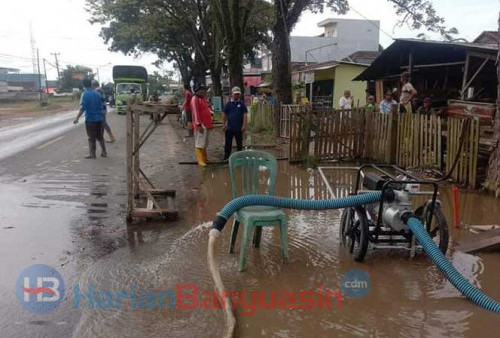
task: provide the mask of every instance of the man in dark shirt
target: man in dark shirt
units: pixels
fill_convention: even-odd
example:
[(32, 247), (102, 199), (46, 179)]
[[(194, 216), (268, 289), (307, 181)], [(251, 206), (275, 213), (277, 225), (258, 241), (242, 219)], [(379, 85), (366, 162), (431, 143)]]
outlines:
[(103, 116), (101, 95), (91, 87), (91, 81), (88, 79), (84, 79), (83, 82), (84, 92), (81, 99), (81, 106), (74, 122), (74, 125), (78, 123), (80, 117), (85, 113), (85, 122), (89, 143), (89, 155), (84, 158), (96, 158), (96, 140), (98, 140), (102, 149), (101, 157), (107, 157), (107, 156), (103, 134)]
[(96, 80), (91, 80), (92, 88), (96, 91), (101, 95), (103, 114), (103, 118), (102, 122), (104, 131), (106, 131), (111, 139), (107, 142), (111, 143), (115, 142), (115, 138), (107, 121), (106, 117), (107, 113), (107, 109), (105, 95), (104, 91), (100, 86), (98, 81)]
[(433, 107), (432, 109), (432, 102), (430, 97), (426, 97), (423, 102), (423, 105), (419, 108), (417, 112), (422, 115), (425, 115), (430, 116), (435, 114), (435, 111)]
[(237, 147), (238, 152), (242, 150), (242, 144), (243, 134), (246, 129), (247, 121), (247, 114), (248, 110), (243, 101), (240, 100), (241, 94), (241, 89), (238, 87), (232, 87), (232, 100), (225, 105), (222, 117), (223, 129), (225, 132), (224, 160), (230, 159), (233, 137), (236, 139)]

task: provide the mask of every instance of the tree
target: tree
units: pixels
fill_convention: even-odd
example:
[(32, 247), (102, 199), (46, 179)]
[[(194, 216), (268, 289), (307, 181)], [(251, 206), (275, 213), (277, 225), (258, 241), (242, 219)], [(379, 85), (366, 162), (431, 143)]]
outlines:
[(243, 87), (243, 45), (245, 34), (251, 13), (256, 0), (214, 0), (215, 13), (215, 17), (220, 24), (225, 41), (225, 47), (228, 60), (228, 65), (230, 86), (236, 86)]
[(164, 90), (164, 85), (165, 85), (169, 84), (172, 80), (174, 74), (173, 71), (167, 71), (162, 74), (156, 71), (152, 74), (148, 74), (149, 91), (151, 92), (155, 92), (162, 93)]
[(69, 65), (64, 69), (62, 70), (61, 75), (61, 91), (70, 91), (74, 88), (82, 89), (83, 87), (82, 81), (84, 78), (88, 78), (92, 80), (94, 77), (92, 69), (85, 66), (78, 65), (74, 66)]
[[(91, 15), (91, 23), (102, 23), (101, 35), (113, 51), (120, 51), (126, 54), (139, 54), (143, 52), (152, 52), (158, 55), (160, 61), (175, 61), (185, 84), (193, 77), (197, 83), (204, 81), (206, 70), (209, 70), (212, 78), (214, 93), (220, 95), (221, 91), (221, 74), (224, 64), (228, 63), (231, 83), (241, 85), (244, 56), (254, 56), (257, 45), (269, 43), (269, 31), (272, 14), (270, 4), (264, 0), (233, 0), (229, 4), (228, 0), (159, 0), (87, 0), (88, 5), (87, 9)], [(259, 4), (259, 12), (253, 11), (253, 4)]]
[(162, 0), (119, 0), (115, 1), (103, 0), (87, 0), (92, 23), (99, 23), (106, 26), (101, 29), (101, 35), (107, 43), (111, 43), (110, 50), (121, 51), (126, 54), (139, 54), (143, 52), (151, 52), (156, 53), (161, 61), (175, 61), (185, 84), (189, 83), (192, 77), (197, 82), (204, 82), (206, 70), (210, 70), (215, 94), (221, 94), (220, 76), (222, 67), (222, 43), (216, 27), (215, 20), (212, 20), (211, 0), (174, 0), (170, 1)]
[[(314, 12), (321, 12), (327, 7), (340, 14), (345, 14), (348, 10), (348, 0), (329, 0), (325, 2), (318, 0), (274, 0), (274, 9), (276, 20), (272, 30), (273, 36), (272, 50), (273, 58), (273, 86), (276, 92), (277, 99), (276, 102), (288, 103), (292, 103), (291, 86), (291, 73), (290, 50), (289, 36), (292, 29), (299, 19), (303, 11), (308, 9)], [(396, 12), (402, 18), (398, 21), (398, 25), (407, 25), (414, 29), (418, 29), (424, 27), (428, 30), (439, 33), (443, 36), (450, 33), (444, 23), (444, 19), (437, 15), (431, 1), (423, 0), (386, 0), (394, 5)]]
[(157, 65), (166, 61), (175, 63), (181, 74), (182, 79), (185, 84), (189, 84), (193, 74), (193, 56), (195, 49), (190, 32), (179, 26), (168, 14), (158, 8), (154, 1), (121, 0), (113, 2), (105, 0), (87, 0), (87, 10), (91, 16), (90, 22), (103, 25), (100, 35), (109, 46), (110, 51), (119, 51), (127, 55), (139, 55), (144, 52), (156, 53), (159, 59)]

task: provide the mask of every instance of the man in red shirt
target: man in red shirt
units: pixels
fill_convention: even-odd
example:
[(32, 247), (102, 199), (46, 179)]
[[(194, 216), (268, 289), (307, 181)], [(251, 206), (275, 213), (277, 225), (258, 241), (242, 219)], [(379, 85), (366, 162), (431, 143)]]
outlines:
[(186, 120), (189, 132), (189, 136), (193, 136), (192, 117), (191, 104), (191, 100), (193, 96), (191, 89), (189, 84), (185, 84), (184, 87), (184, 102), (182, 108), (183, 111), (185, 112)]
[(206, 87), (201, 84), (195, 84), (194, 89), (195, 94), (191, 100), (191, 110), (193, 118), (193, 125), (195, 140), (195, 148), (197, 160), (199, 165), (205, 167), (207, 164), (207, 153), (209, 130), (213, 128), (213, 125), (211, 117), (211, 112), (206, 97)]

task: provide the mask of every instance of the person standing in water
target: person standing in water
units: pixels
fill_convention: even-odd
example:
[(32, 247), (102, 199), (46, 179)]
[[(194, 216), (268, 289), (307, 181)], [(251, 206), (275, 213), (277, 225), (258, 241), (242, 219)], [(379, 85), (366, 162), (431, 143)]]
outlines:
[(96, 80), (92, 80), (92, 88), (96, 91), (101, 95), (102, 104), (103, 118), (103, 127), (104, 131), (106, 131), (110, 139), (108, 142), (111, 143), (115, 142), (115, 138), (108, 123), (107, 122), (107, 109), (106, 104), (105, 95), (104, 91), (100, 87), (99, 82)]
[(88, 137), (89, 147), (89, 154), (84, 158), (91, 159), (96, 159), (96, 140), (99, 141), (101, 148), (101, 157), (107, 157), (107, 153), (103, 136), (103, 122), (102, 101), (101, 96), (97, 91), (93, 90), (90, 79), (84, 79), (83, 82), (84, 92), (81, 99), (81, 106), (77, 115), (73, 123), (76, 124), (79, 122), (79, 118), (85, 113), (85, 124)]
[(213, 124), (211, 116), (211, 112), (206, 97), (206, 92), (207, 88), (201, 84), (196, 84), (193, 89), (195, 93), (191, 100), (191, 110), (193, 117), (193, 126), (195, 141), (195, 151), (199, 166), (205, 167), (207, 164), (207, 150), (209, 138), (209, 131), (213, 128)]

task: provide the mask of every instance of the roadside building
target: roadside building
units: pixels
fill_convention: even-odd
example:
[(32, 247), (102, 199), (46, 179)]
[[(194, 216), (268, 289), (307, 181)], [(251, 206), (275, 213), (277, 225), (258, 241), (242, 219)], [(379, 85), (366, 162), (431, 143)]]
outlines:
[(496, 56), (498, 52), (498, 46), (489, 44), (449, 42), (409, 39), (396, 39), (373, 63), (358, 76), (355, 80), (372, 82), (377, 102), (381, 101), (385, 92), (398, 87), (399, 77), (402, 72), (407, 71), (411, 73), (411, 82), (418, 92), (415, 103), (417, 107), (421, 105), (425, 97), (430, 97), (434, 108), (447, 108), (447, 112), (452, 115), (465, 115), (467, 110), (483, 119), (492, 120), (494, 115), (497, 93)]
[(321, 109), (338, 108), (337, 103), (342, 96), (345, 90), (350, 90), (353, 97), (353, 107), (362, 106), (366, 105), (366, 82), (360, 81), (353, 81), (353, 79), (363, 72), (368, 66), (368, 65), (342, 61), (330, 61), (301, 67), (295, 70), (292, 74), (292, 81), (294, 89), (293, 93), (295, 102), (303, 102), (305, 98), (311, 103), (315, 109)]
[[(291, 58), (292, 68), (312, 63), (321, 63), (335, 60), (339, 61), (359, 51), (376, 52), (380, 51), (379, 38), (379, 21), (373, 20), (341, 19), (333, 18), (318, 22), (318, 27), (324, 28), (324, 32), (319, 36), (291, 36), (290, 40)], [(266, 51), (262, 58), (262, 71), (267, 72), (272, 70), (272, 52)]]

